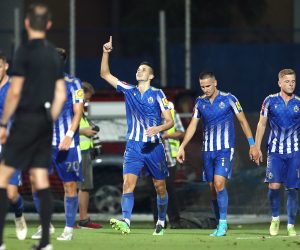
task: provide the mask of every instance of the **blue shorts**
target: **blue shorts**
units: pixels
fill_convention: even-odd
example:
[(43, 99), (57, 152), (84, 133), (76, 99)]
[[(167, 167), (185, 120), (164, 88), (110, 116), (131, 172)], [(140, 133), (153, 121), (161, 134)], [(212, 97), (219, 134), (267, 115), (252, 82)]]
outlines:
[(232, 171), (232, 160), (234, 151), (233, 147), (232, 149), (225, 150), (211, 151), (204, 151), (203, 154), (203, 178), (202, 176), (203, 181), (208, 182), (213, 182), (215, 174), (216, 175), (217, 175), (225, 177), (226, 179), (230, 179)]
[(126, 149), (124, 155), (123, 175), (128, 174), (133, 174), (139, 176), (143, 168), (145, 175), (151, 175), (155, 179), (160, 180), (164, 180), (168, 175), (168, 168), (164, 148), (162, 143), (148, 143), (129, 140), (126, 145)]
[(20, 170), (16, 170), (12, 177), (11, 178), (9, 183), (10, 185), (21, 186), (22, 184), (22, 172)]
[[(21, 186), (22, 184), (22, 174), (21, 170), (16, 170), (12, 176), (9, 183), (10, 185)], [(0, 144), (0, 156), (1, 154), (2, 147)]]
[(59, 151), (58, 147), (53, 147), (52, 152), (52, 163), (56, 168), (58, 174), (60, 178), (63, 182), (77, 181), (81, 181), (83, 180), (82, 175), (82, 168), (81, 155), (79, 146), (76, 147), (72, 148), (71, 148), (67, 151)]
[(286, 188), (300, 188), (300, 151), (287, 154), (269, 153), (268, 156), (265, 182), (270, 183), (283, 183)]

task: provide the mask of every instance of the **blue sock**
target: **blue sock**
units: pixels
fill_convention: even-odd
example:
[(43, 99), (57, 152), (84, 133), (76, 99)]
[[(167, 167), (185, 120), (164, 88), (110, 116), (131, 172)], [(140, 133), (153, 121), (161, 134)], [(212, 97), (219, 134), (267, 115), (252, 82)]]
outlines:
[(24, 204), (23, 199), (21, 195), (20, 194), (16, 202), (15, 203), (11, 203), (11, 207), (12, 207), (15, 214), (16, 219), (17, 218), (21, 217), (24, 210)]
[(227, 216), (228, 200), (228, 196), (227, 189), (225, 188), (221, 191), (217, 192), (217, 200), (219, 208), (220, 220), (227, 220)]
[(288, 189), (287, 192), (287, 210), (288, 220), (288, 224), (295, 224), (295, 218), (297, 214), (298, 206), (298, 191), (295, 189)]
[(122, 199), (121, 203), (122, 207), (122, 213), (123, 219), (128, 219), (130, 222), (131, 218), (132, 212), (134, 204), (134, 196), (133, 192), (129, 192), (131, 193), (126, 193), (122, 195)]
[(66, 196), (65, 199), (65, 207), (66, 225), (68, 227), (73, 227), (75, 223), (78, 207), (78, 196), (70, 197)]
[(164, 198), (163, 198), (157, 195), (157, 203), (158, 215), (158, 219), (162, 221), (165, 221), (167, 212), (168, 202), (168, 194), (167, 192)]
[(280, 189), (270, 189), (269, 187), (268, 196), (272, 212), (272, 216), (274, 217), (278, 217), (279, 216), (280, 204)]
[(40, 209), (39, 200), (37, 193), (38, 192), (33, 192), (32, 195), (33, 200), (35, 208), (38, 213), (40, 213)]
[(213, 199), (215, 200), (211, 200), (211, 206), (215, 216), (217, 223), (218, 223), (220, 219), (220, 215), (218, 203), (217, 199)]

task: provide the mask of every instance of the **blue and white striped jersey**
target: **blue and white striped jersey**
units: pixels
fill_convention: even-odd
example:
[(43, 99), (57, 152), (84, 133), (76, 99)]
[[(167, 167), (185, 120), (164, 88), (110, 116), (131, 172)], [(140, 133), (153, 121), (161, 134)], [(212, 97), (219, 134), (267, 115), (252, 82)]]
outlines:
[(5, 102), (6, 97), (8, 89), (9, 89), (10, 83), (10, 79), (8, 79), (8, 80), (0, 89), (0, 120), (1, 120), (4, 108)]
[(143, 142), (159, 142), (162, 134), (158, 134), (151, 137), (146, 136), (146, 131), (149, 127), (158, 126), (162, 124), (162, 111), (169, 109), (168, 106), (168, 102), (165, 95), (162, 90), (157, 88), (151, 87), (142, 95), (136, 86), (129, 84), (124, 82), (118, 81), (117, 87), (117, 91), (124, 93), (125, 97), (126, 114), (127, 120), (128, 129), (126, 139), (131, 140)]
[(283, 154), (288, 154), (299, 150), (300, 121), (300, 98), (297, 96), (295, 96), (286, 104), (278, 92), (277, 94), (269, 95), (264, 101), (261, 110), (261, 115), (268, 118), (270, 127), (270, 131), (267, 143), (268, 152)]
[(234, 148), (235, 139), (234, 122), (234, 115), (243, 111), (239, 102), (235, 96), (229, 93), (219, 91), (218, 95), (217, 95), (212, 104), (209, 100), (209, 98), (204, 95), (196, 99), (196, 104), (195, 104), (193, 117), (198, 119), (202, 118), (204, 130), (203, 133), (203, 151), (212, 151), (228, 149)]
[[(58, 147), (61, 141), (64, 137), (71, 125), (72, 120), (74, 116), (73, 105), (79, 103), (83, 103), (84, 98), (84, 94), (81, 81), (77, 78), (69, 75), (65, 73), (64, 76), (66, 87), (67, 98), (63, 108), (57, 120), (54, 124), (53, 135), (52, 146)], [(74, 134), (73, 140), (72, 141), (71, 148), (75, 147), (75, 146), (79, 145), (79, 129), (77, 129)]]

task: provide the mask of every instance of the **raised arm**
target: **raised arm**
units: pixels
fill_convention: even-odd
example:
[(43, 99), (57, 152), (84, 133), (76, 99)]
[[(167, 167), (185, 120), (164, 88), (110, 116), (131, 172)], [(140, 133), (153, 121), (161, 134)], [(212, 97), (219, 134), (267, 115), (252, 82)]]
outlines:
[(101, 63), (100, 71), (100, 75), (101, 77), (115, 88), (117, 88), (117, 83), (118, 79), (110, 73), (109, 64), (109, 55), (113, 48), (112, 45), (112, 36), (110, 36), (110, 38), (109, 42), (105, 43), (103, 46), (103, 53)]
[(267, 122), (268, 118), (261, 115), (259, 121), (257, 125), (256, 136), (255, 135), (255, 140), (260, 156), (259, 155), (259, 160), (255, 162), (258, 164), (263, 161), (263, 156), (261, 150), (261, 144), (263, 136), (264, 135)]
[(199, 119), (193, 117), (187, 129), (183, 140), (180, 146), (176, 157), (179, 163), (183, 163), (185, 159), (185, 148), (186, 146), (192, 138), (196, 131), (199, 120)]
[(259, 158), (259, 153), (257, 148), (253, 139), (253, 136), (250, 127), (244, 114), (244, 112), (239, 112), (241, 113), (237, 113), (236, 116), (239, 122), (246, 137), (248, 141), (250, 147), (249, 151), (249, 155), (250, 159), (255, 161), (256, 163)]

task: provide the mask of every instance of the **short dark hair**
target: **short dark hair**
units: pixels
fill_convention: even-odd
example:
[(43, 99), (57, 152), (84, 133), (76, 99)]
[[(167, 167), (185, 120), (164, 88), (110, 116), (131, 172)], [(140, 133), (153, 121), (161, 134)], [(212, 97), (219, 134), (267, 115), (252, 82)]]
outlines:
[(61, 58), (64, 63), (66, 62), (67, 58), (67, 53), (65, 49), (63, 48), (56, 48), (57, 51)]
[(7, 58), (5, 54), (1, 51), (0, 52), (0, 60), (4, 60), (2, 61), (7, 62)]
[(150, 67), (152, 72), (151, 72), (154, 76), (154, 70), (153, 66), (150, 62), (146, 61), (142, 61), (144, 62), (141, 62), (139, 66), (144, 65), (148, 66), (149, 67)]
[(201, 80), (208, 79), (206, 78), (211, 78), (215, 79), (215, 76), (213, 72), (211, 71), (204, 71), (200, 73), (199, 78)]
[(25, 17), (29, 19), (30, 26), (33, 30), (42, 31), (46, 31), (47, 27), (47, 23), (51, 20), (51, 15), (50, 11), (48, 7), (45, 3), (39, 2), (35, 2), (37, 3), (30, 4)]

